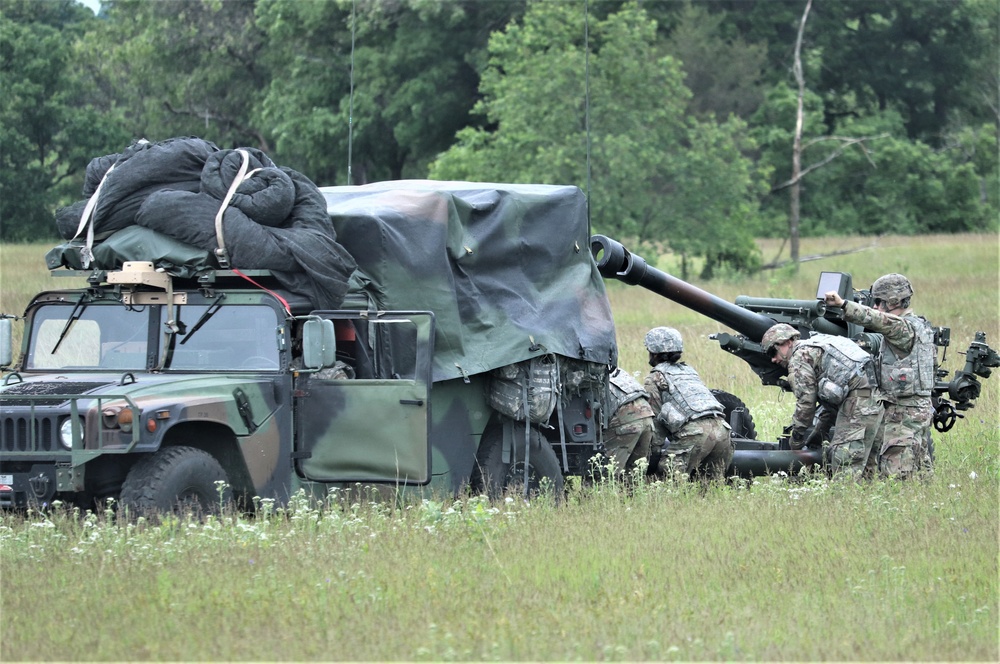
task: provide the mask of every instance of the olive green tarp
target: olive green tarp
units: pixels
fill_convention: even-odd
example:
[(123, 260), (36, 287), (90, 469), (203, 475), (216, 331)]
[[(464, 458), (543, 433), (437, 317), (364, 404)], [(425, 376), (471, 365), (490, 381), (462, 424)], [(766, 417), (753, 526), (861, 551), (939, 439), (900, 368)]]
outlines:
[(586, 199), (576, 186), (506, 184), (404, 180), (343, 187), (321, 187), (339, 241), (356, 260), (368, 293), (379, 309), (430, 310), (436, 314), (434, 381), (476, 374), (546, 353), (604, 364), (616, 364), (617, 353), (614, 324), (604, 285), (590, 252)]

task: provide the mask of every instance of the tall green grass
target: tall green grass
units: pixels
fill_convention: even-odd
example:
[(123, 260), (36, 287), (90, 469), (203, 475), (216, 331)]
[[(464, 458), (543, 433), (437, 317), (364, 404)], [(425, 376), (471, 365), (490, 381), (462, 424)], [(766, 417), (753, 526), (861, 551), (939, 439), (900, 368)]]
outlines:
[[(934, 476), (922, 482), (841, 484), (817, 478), (769, 478), (701, 493), (693, 486), (661, 483), (624, 490), (613, 484), (573, 493), (562, 505), (514, 498), (492, 504), (477, 496), (394, 505), (359, 494), (314, 505), (297, 499), (284, 509), (268, 505), (253, 519), (230, 514), (207, 522), (125, 523), (111, 512), (80, 514), (58, 508), (48, 514), (0, 515), (0, 660), (22, 660), (640, 660), (999, 660), (1000, 378), (992, 377), (975, 408), (948, 433), (936, 435), (938, 460)], [(996, 236), (943, 236), (931, 238), (883, 238), (860, 253), (803, 264), (798, 276), (786, 271), (741, 282), (700, 284), (730, 302), (737, 294), (811, 298), (820, 270), (852, 271), (856, 286), (866, 286), (883, 273), (900, 270), (915, 283), (914, 308), (938, 325), (952, 325), (948, 369), (961, 367), (960, 351), (979, 329), (998, 347), (998, 240)], [(685, 333), (686, 357), (711, 385), (740, 395), (750, 406), (763, 437), (776, 434), (791, 414), (791, 397), (761, 386), (743, 363), (723, 353), (706, 336), (722, 327), (637, 288), (609, 284), (624, 367), (645, 373), (642, 337), (651, 325), (671, 324)], [(2, 248), (2, 309), (21, 308), (28, 295), (8, 288), (10, 247)], [(803, 243), (805, 255), (869, 243), (862, 238)]]

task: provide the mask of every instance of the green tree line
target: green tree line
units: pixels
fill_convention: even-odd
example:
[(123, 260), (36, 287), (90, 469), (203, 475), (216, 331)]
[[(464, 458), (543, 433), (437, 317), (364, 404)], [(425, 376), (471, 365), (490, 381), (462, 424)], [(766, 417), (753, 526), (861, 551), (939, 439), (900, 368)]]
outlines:
[[(323, 186), (405, 178), (576, 184), (588, 193), (593, 230), (697, 259), (703, 276), (759, 267), (753, 237), (786, 235), (798, 97), (792, 58), (806, 0), (348, 0), (103, 0), (97, 15), (75, 0), (4, 0), (0, 5), (0, 237), (4, 242), (56, 237), (53, 211), (79, 199), (86, 167), (91, 158), (120, 152), (133, 141), (197, 135), (225, 148), (256, 147)], [(802, 30), (801, 69), (804, 82), (799, 226), (802, 235), (997, 231), (1000, 216), (998, 4), (993, 0), (859, 0), (815, 3)]]

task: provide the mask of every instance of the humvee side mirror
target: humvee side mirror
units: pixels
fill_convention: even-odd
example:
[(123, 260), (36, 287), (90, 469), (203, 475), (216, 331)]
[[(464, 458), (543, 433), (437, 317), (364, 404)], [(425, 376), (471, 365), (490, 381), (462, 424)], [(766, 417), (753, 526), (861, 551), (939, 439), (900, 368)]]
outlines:
[(9, 318), (0, 319), (0, 366), (6, 367), (11, 365), (12, 359), (12, 324)]
[(336, 343), (334, 325), (332, 320), (322, 319), (309, 319), (303, 325), (303, 366), (308, 369), (320, 369), (334, 364), (336, 360)]

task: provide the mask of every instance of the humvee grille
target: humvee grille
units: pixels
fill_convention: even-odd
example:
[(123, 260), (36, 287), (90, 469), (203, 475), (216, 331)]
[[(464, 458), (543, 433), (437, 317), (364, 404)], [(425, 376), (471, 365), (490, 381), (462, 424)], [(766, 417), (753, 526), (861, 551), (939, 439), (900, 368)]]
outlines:
[(62, 449), (57, 440), (58, 432), (58, 418), (54, 416), (39, 416), (34, 416), (34, 436), (32, 440), (30, 424), (32, 419), (29, 415), (14, 416), (4, 415), (0, 421), (0, 451), (9, 452), (40, 451), (56, 451)]
[[(4, 407), (0, 420), (0, 452), (38, 452), (59, 451), (63, 449), (58, 439), (59, 433), (59, 419), (68, 413), (52, 413), (30, 412), (30, 407), (55, 406), (65, 402), (65, 397), (46, 398), (46, 395), (75, 395), (84, 394), (105, 384), (98, 382), (34, 382), (9, 385), (0, 395), (0, 406)], [(26, 396), (41, 397), (29, 400), (4, 400), (5, 396)]]

